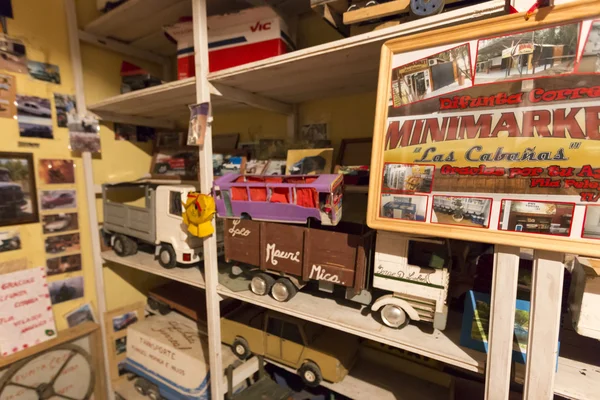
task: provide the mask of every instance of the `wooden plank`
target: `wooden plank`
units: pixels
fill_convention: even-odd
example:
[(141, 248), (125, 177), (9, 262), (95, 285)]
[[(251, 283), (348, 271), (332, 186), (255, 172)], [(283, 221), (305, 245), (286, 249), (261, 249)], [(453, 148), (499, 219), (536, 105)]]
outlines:
[(495, 247), (491, 297), (491, 303), (489, 329), (485, 395), (486, 400), (503, 400), (508, 398), (510, 391), (511, 370), (515, 314), (520, 248), (499, 245)]
[(343, 20), (344, 24), (349, 25), (378, 18), (382, 18), (387, 16), (404, 13), (407, 13), (410, 4), (410, 0), (396, 0), (368, 7), (365, 7), (351, 11), (345, 12), (343, 15)]
[(163, 64), (171, 61), (170, 59), (142, 49), (108, 38), (95, 35), (85, 31), (79, 30), (78, 35), (81, 41), (97, 46), (122, 54), (134, 57), (154, 63)]
[(293, 112), (293, 108), (291, 105), (243, 90), (218, 83), (214, 83), (213, 86), (220, 95), (227, 98), (253, 107), (283, 114), (289, 114)]
[(527, 359), (524, 388), (524, 400), (534, 399), (540, 400), (553, 398), (553, 391), (558, 350), (558, 338), (560, 326), (560, 318), (564, 272), (563, 259), (564, 255), (560, 253), (539, 250), (534, 252), (534, 260), (532, 278), (531, 305), (529, 324), (529, 332), (527, 350)]

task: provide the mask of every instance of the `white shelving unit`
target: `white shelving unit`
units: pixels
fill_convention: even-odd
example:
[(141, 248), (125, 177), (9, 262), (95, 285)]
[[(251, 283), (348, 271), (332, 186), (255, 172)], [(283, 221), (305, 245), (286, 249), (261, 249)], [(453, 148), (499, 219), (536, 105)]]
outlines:
[[(321, 98), (376, 91), (381, 45), (389, 39), (433, 29), (455, 25), (501, 14), (505, 8), (504, 0), (489, 1), (418, 20), (221, 71), (208, 74), (208, 41), (206, 29), (206, 15), (238, 10), (242, 2), (233, 0), (131, 0), (80, 29), (70, 14), (70, 31), (77, 90), (78, 110), (86, 111), (83, 95), (83, 78), (76, 73), (82, 69), (77, 39), (163, 65), (168, 77), (175, 46), (164, 39), (161, 28), (183, 16), (193, 14), (197, 77), (163, 84), (155, 87), (109, 98), (91, 105), (87, 108), (107, 120), (150, 126), (172, 128), (176, 121), (189, 115), (187, 105), (208, 100), (216, 111), (244, 108), (258, 108), (288, 115), (288, 134), (294, 134), (296, 104)], [(511, 373), (512, 321), (515, 305), (505, 301), (516, 287), (516, 273), (503, 274), (505, 270), (514, 271), (518, 263), (518, 251), (497, 245), (492, 300), (489, 355), (459, 346), (460, 317), (451, 313), (445, 332), (422, 330), (420, 326), (410, 325), (401, 330), (393, 330), (380, 324), (363, 310), (340, 304), (330, 298), (300, 292), (289, 303), (279, 303), (269, 297), (258, 297), (247, 291), (235, 292), (218, 284), (218, 269), (215, 238), (205, 240), (205, 266), (202, 272), (196, 268), (167, 270), (160, 267), (149, 253), (120, 259), (111, 252), (100, 253), (98, 232), (91, 237), (97, 250), (94, 255), (98, 288), (102, 288), (102, 260), (110, 261), (206, 289), (211, 371), (221, 370), (228, 357), (220, 342), (219, 300), (223, 297), (231, 297), (413, 352), (476, 373), (486, 373), (486, 399), (507, 399)], [(550, 399), (553, 393), (576, 399), (594, 399), (600, 391), (600, 368), (565, 356), (558, 359), (558, 373), (548, 366), (536, 369), (516, 366), (516, 381), (525, 384), (525, 399)], [(369, 398), (397, 398), (394, 394), (409, 392), (407, 386), (415, 380), (393, 377), (384, 381), (378, 368), (366, 363), (359, 365), (342, 384), (323, 384), (351, 397), (368, 394)], [(560, 302), (532, 302), (532, 323), (534, 327), (545, 323), (548, 336), (530, 334), (528, 366), (539, 364), (548, 359), (542, 350), (552, 353), (556, 342), (551, 339), (558, 330), (560, 321), (553, 317)], [(555, 255), (547, 252), (534, 252), (534, 296), (540, 295), (546, 287), (562, 282), (562, 270)], [(206, 194), (212, 185), (212, 154), (211, 133), (209, 128), (205, 145), (200, 152), (201, 188)], [(286, 16), (310, 10), (308, 0), (266, 0)], [(92, 180), (91, 155), (84, 155), (88, 196), (94, 198), (97, 186)], [(223, 398), (223, 383), (217, 375), (212, 375), (211, 390), (213, 399)], [(544, 393), (535, 394), (534, 389), (545, 383)], [(99, 298), (99, 312), (104, 310), (103, 293)], [(90, 215), (95, 214), (94, 201), (89, 201)], [(74, 11), (73, 0), (67, 0), (70, 9)]]

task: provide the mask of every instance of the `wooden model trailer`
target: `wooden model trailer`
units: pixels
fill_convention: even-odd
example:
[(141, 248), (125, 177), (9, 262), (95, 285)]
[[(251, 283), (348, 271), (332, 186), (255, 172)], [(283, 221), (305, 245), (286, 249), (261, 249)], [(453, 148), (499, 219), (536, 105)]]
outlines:
[[(372, 296), (368, 290), (371, 278), (370, 263), (374, 234), (371, 230), (366, 233), (348, 233), (347, 227), (342, 224), (335, 228), (323, 229), (248, 220), (238, 220), (226, 219), (225, 224), (224, 240), (226, 261), (235, 261), (246, 264), (243, 268), (250, 271), (252, 278), (250, 285), (251, 291), (258, 295), (271, 294), (277, 301), (286, 302), (311, 280), (318, 281), (319, 289), (330, 292), (338, 285), (346, 288), (346, 299), (369, 305)], [(234, 267), (234, 273), (242, 272)]]

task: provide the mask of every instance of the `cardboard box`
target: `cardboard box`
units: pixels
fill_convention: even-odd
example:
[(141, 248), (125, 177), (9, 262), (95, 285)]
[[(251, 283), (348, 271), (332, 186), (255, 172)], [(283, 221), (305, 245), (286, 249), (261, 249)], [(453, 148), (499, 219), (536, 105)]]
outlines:
[[(294, 46), (288, 35), (288, 28), (284, 21), (272, 8), (265, 6), (244, 10), (237, 13), (208, 17), (209, 58), (209, 71), (212, 72), (280, 55), (292, 50)], [(184, 79), (195, 75), (193, 29), (193, 21), (188, 18), (175, 24), (164, 27), (165, 32), (177, 42), (178, 79)]]

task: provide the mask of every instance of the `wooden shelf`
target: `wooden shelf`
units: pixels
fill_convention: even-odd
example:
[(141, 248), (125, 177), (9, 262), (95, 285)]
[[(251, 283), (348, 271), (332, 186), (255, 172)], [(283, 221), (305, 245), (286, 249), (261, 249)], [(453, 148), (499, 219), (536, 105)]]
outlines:
[(338, 304), (334, 298), (320, 297), (307, 293), (300, 292), (289, 302), (281, 303), (268, 296), (258, 296), (248, 291), (234, 292), (220, 285), (216, 291), (221, 295), (234, 298), (296, 317), (389, 345), (400, 348), (468, 370), (476, 372), (483, 372), (486, 359), (486, 355), (476, 351), (459, 346), (461, 316), (451, 313), (447, 329), (442, 332), (424, 325), (419, 326), (411, 324), (400, 330), (392, 329), (383, 325), (377, 321), (365, 310), (360, 310), (348, 305)]
[[(213, 109), (219, 111), (248, 106), (252, 101), (245, 102), (244, 98), (256, 96), (286, 104), (294, 104), (317, 99), (372, 91), (376, 91), (381, 46), (386, 41), (393, 38), (435, 28), (471, 21), (475, 18), (482, 18), (502, 14), (504, 10), (504, 0), (493, 0), (430, 17), (324, 44), (209, 74), (208, 79), (213, 85), (235, 89), (221, 98), (213, 89), (212, 103)], [(109, 120), (116, 115), (122, 115), (158, 119), (173, 119), (188, 116), (187, 105), (195, 103), (195, 77), (109, 98), (89, 106), (90, 110)]]
[(155, 260), (154, 255), (140, 251), (136, 254), (131, 256), (123, 257), (117, 256), (112, 249), (101, 253), (102, 258), (106, 261), (108, 261), (123, 265), (153, 274), (194, 286), (200, 288), (205, 288), (204, 272), (197, 266), (186, 268), (181, 268), (165, 269)]

